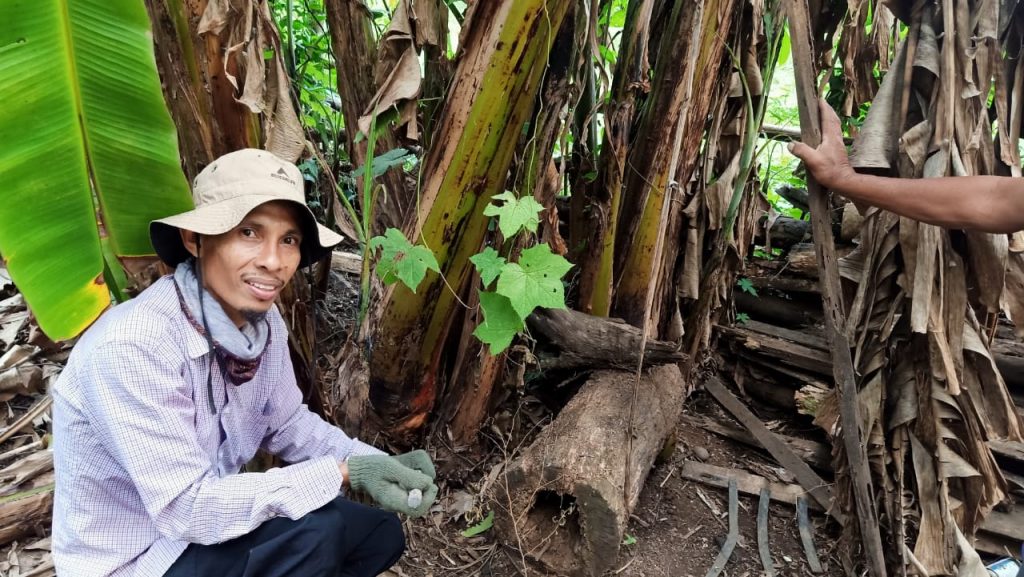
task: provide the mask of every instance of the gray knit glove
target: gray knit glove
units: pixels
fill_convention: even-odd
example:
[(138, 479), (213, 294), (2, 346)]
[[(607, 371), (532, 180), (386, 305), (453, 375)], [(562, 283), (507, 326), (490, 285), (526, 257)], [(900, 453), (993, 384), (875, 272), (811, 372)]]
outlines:
[[(428, 475), (405, 466), (395, 458), (387, 455), (352, 456), (348, 459), (349, 481), (353, 490), (366, 493), (384, 509), (405, 514), (415, 518), (425, 514), (437, 496), (437, 488)], [(417, 505), (414, 499), (410, 500), (410, 493), (413, 489), (421, 493), (420, 501)]]

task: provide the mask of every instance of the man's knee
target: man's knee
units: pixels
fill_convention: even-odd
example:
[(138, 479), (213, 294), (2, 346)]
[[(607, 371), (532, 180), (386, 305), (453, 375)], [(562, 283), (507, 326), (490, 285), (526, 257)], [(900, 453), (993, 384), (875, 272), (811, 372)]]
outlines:
[(396, 561), (404, 552), (406, 545), (404, 530), (398, 516), (393, 513), (389, 513), (380, 524), (374, 534), (375, 538), (380, 540), (380, 542), (389, 544), (390, 549), (393, 553)]

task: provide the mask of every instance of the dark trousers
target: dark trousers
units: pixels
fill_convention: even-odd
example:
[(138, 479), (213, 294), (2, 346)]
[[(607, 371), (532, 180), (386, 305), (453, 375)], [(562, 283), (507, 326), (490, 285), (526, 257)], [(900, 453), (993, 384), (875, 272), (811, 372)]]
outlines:
[(359, 504), (340, 496), (323, 507), (297, 520), (276, 518), (266, 522), (249, 534), (215, 545), (191, 544), (165, 574), (165, 577), (375, 577), (398, 561), (405, 549), (405, 540), (401, 523), (395, 514)]

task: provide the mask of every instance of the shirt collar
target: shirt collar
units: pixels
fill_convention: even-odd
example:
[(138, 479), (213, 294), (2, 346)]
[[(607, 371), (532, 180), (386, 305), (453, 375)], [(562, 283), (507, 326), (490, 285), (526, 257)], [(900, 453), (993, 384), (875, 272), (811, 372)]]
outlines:
[(185, 348), (190, 359), (196, 359), (211, 352), (208, 342), (191, 324), (182, 312), (179, 321), (188, 327), (182, 331), (186, 336)]

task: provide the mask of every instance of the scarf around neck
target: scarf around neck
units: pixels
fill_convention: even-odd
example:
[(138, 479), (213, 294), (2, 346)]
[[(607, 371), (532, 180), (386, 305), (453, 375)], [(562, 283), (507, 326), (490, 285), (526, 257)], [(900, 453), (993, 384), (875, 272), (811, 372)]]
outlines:
[(203, 288), (202, 308), (200, 307), (199, 284), (194, 271), (194, 259), (188, 259), (177, 266), (174, 275), (174, 280), (182, 310), (192, 326), (203, 336), (207, 337), (203, 322), (203, 312), (205, 312), (205, 322), (210, 332), (209, 339), (216, 357), (223, 368), (227, 379), (234, 385), (240, 385), (252, 379), (257, 371), (270, 340), (269, 329), (269, 322), (246, 323), (240, 330), (227, 315), (218, 300), (207, 290)]

